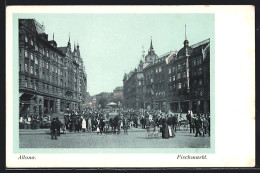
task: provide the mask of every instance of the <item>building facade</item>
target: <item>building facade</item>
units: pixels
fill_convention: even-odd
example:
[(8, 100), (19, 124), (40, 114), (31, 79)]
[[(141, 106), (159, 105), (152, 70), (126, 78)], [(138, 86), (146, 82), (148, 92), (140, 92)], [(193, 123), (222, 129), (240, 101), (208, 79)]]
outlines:
[(64, 112), (67, 110), (72, 110), (79, 111), (83, 109), (86, 100), (87, 76), (85, 72), (85, 68), (80, 53), (79, 45), (74, 45), (74, 51), (71, 50), (70, 38), (66, 47), (57, 47), (57, 44), (54, 38), (54, 33), (52, 40), (48, 40), (48, 36), (45, 32), (45, 27), (33, 19), (19, 19), (19, 71), (20, 115), (27, 114), (42, 115), (47, 114)]
[[(185, 38), (183, 47), (177, 52), (171, 51), (158, 57), (156, 54), (151, 41), (150, 48), (143, 62), (143, 67), (140, 71), (143, 75), (143, 91), (141, 97), (143, 97), (143, 108), (148, 109), (152, 109), (165, 111), (182, 112), (186, 112), (191, 109), (195, 113), (210, 113), (210, 39), (205, 40), (189, 47), (189, 42)], [(136, 98), (140, 97), (136, 91), (133, 89), (137, 87), (135, 82), (136, 80), (134, 71), (126, 74), (123, 80), (124, 86), (125, 107), (133, 107), (134, 103), (137, 99)]]
[(143, 91), (144, 79), (144, 75), (142, 69), (139, 68), (132, 71), (128, 74), (125, 74), (123, 81), (123, 105), (130, 108), (138, 109), (143, 108), (144, 102), (143, 103), (144, 96)]

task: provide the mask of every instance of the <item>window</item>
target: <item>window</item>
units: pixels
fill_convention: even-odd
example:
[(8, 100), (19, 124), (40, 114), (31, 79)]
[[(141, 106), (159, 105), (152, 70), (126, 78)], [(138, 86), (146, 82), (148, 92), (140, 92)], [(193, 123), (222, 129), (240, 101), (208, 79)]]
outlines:
[(35, 51), (38, 51), (38, 47), (36, 43), (35, 47)]
[(26, 49), (25, 51), (25, 55), (26, 59), (28, 57), (28, 53)]
[(39, 65), (38, 64), (38, 59), (39, 58), (35, 57), (35, 64)]
[(158, 73), (158, 69), (156, 67), (156, 73)]
[(31, 71), (30, 69), (32, 75), (33, 74), (34, 74), (33, 70), (33, 66), (31, 66)]
[(42, 67), (46, 67), (45, 66), (44, 64), (45, 64), (43, 60), (42, 63)]
[(58, 70), (55, 66), (55, 70), (57, 74), (58, 72)]
[(178, 70), (181, 69), (181, 65), (179, 63), (178, 68)]
[(25, 78), (25, 87), (28, 87), (28, 80), (29, 79)]
[(49, 51), (47, 49), (46, 54), (46, 56), (49, 57)]
[[(142, 81), (139, 81), (139, 85), (142, 85)], [(81, 83), (81, 82), (80, 81), (80, 83)]]
[(33, 53), (30, 54), (30, 59), (33, 60)]
[(63, 86), (63, 81), (64, 80), (60, 79), (60, 85)]
[(193, 62), (192, 60), (192, 65), (195, 66), (196, 66), (196, 60), (194, 60)]
[(46, 65), (47, 70), (49, 66), (48, 65), (48, 61), (46, 64)]
[(151, 78), (151, 82), (153, 82), (153, 78)]
[(47, 88), (46, 92), (49, 92), (49, 86), (47, 84)]
[(186, 76), (186, 72), (183, 72), (183, 78), (187, 77)]
[(175, 71), (175, 67), (173, 67), (172, 70), (173, 74)]
[(33, 47), (33, 39), (31, 37), (30, 42)]
[(174, 90), (176, 86), (174, 85), (176, 84), (173, 84), (173, 88)]
[(63, 70), (61, 70), (60, 73), (61, 77), (63, 74)]
[(25, 62), (25, 71), (28, 72), (28, 66)]
[(171, 74), (171, 69), (170, 70), (169, 68), (168, 73)]
[(202, 85), (203, 83), (202, 79), (199, 80), (199, 85)]
[(33, 80), (31, 80), (30, 84), (30, 88), (33, 88)]
[(201, 59), (199, 59), (201, 58), (197, 59), (197, 65), (200, 65), (201, 63)]
[(202, 68), (199, 68), (198, 71), (198, 75), (201, 75), (202, 73)]
[(25, 42), (28, 42), (28, 38), (26, 34), (25, 37)]
[(181, 89), (181, 83), (178, 83), (178, 89)]
[(38, 86), (37, 82), (36, 82), (34, 87), (35, 89), (36, 91), (38, 87)]
[(159, 67), (159, 72), (161, 72), (162, 68), (163, 67)]
[(45, 54), (45, 51), (43, 47), (42, 52), (42, 54)]
[(175, 76), (173, 76), (172, 79), (172, 81), (175, 81)]
[(186, 88), (186, 82), (183, 82), (182, 85), (183, 88)]
[(37, 77), (38, 73), (38, 69), (35, 70), (35, 74)]
[(177, 78), (180, 79), (181, 77), (180, 73), (179, 73)]
[(169, 82), (173, 81), (171, 79), (173, 78), (169, 77)]
[(203, 91), (200, 91), (199, 95), (202, 96), (203, 96)]

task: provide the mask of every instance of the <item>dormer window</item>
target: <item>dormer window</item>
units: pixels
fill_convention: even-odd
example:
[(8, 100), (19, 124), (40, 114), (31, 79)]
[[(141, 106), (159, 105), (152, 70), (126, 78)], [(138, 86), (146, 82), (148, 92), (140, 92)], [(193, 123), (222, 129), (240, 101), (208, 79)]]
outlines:
[(38, 51), (38, 47), (36, 43), (35, 47), (35, 51)]
[(33, 53), (30, 54), (30, 59), (33, 60)]
[(28, 53), (26, 49), (25, 51), (25, 55), (26, 59), (28, 57)]
[(28, 38), (26, 34), (25, 36), (25, 40), (26, 44), (28, 42)]

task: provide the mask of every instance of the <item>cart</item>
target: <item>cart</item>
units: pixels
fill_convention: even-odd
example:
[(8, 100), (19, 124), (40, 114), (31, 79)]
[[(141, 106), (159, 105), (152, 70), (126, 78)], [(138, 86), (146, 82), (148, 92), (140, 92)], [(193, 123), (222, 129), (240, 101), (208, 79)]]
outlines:
[(188, 128), (188, 121), (186, 120), (182, 120), (178, 122), (177, 125), (177, 129), (178, 129), (181, 130), (179, 129), (187, 130)]
[(153, 138), (157, 138), (158, 140), (159, 136), (160, 128), (158, 127), (147, 127), (147, 129), (146, 138), (150, 139)]

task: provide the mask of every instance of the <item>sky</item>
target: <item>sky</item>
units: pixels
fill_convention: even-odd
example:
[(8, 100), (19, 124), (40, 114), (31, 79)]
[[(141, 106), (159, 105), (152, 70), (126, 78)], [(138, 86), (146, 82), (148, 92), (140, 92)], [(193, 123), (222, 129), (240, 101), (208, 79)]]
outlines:
[(142, 45), (146, 55), (150, 46), (151, 36), (155, 53), (159, 56), (170, 51), (177, 51), (183, 47), (183, 42), (185, 38), (185, 26), (186, 24), (187, 39), (191, 45), (212, 37), (214, 36), (214, 14), (27, 14), (22, 18), (33, 18), (45, 26), (45, 33), (49, 35), (49, 40), (52, 40), (53, 33), (58, 47), (63, 47), (67, 45), (70, 36), (72, 47), (74, 47), (74, 42), (79, 44), (81, 56), (84, 62), (87, 75), (87, 90), (92, 96), (101, 92), (112, 92), (118, 86), (123, 86), (123, 79), (124, 73), (128, 73), (136, 67), (142, 58)]

